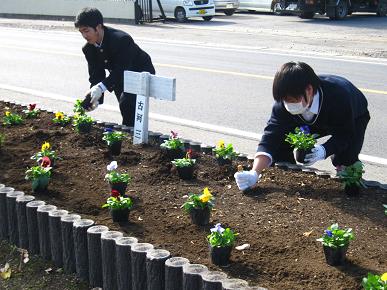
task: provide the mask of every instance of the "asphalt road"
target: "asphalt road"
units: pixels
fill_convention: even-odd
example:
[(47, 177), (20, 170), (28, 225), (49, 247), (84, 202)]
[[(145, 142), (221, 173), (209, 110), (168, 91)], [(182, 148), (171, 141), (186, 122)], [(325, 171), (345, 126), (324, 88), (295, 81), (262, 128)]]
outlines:
[[(345, 22), (328, 22), (323, 18), (301, 23), (297, 17), (276, 17), (263, 14), (238, 14), (233, 18), (221, 16), (212, 23), (193, 21), (183, 25), (174, 23), (143, 26), (118, 26), (131, 33), (138, 44), (151, 55), (159, 75), (177, 78), (177, 102), (152, 101), (150, 112), (169, 117), (176, 117), (188, 121), (194, 121), (261, 134), (269, 116), (272, 102), (271, 92), (272, 78), (279, 65), (292, 60), (308, 62), (319, 73), (332, 73), (346, 77), (363, 90), (368, 99), (372, 119), (369, 125), (362, 153), (387, 159), (386, 99), (387, 95), (387, 59), (375, 57), (382, 56), (387, 45), (387, 33), (381, 27), (387, 28), (387, 21), (381, 18), (358, 16)], [(0, 65), (0, 85), (7, 85), (16, 88), (25, 88), (79, 99), (88, 87), (86, 63), (81, 52), (81, 47), (84, 42), (79, 33), (74, 30), (70, 22), (25, 21), (2, 19), (0, 23)], [(107, 104), (116, 105), (115, 97), (111, 95), (106, 100)], [(346, 38), (350, 46), (343, 45)], [(296, 49), (288, 48), (291, 43)], [(269, 20), (275, 24), (266, 25)], [(368, 54), (374, 57), (364, 57)]]

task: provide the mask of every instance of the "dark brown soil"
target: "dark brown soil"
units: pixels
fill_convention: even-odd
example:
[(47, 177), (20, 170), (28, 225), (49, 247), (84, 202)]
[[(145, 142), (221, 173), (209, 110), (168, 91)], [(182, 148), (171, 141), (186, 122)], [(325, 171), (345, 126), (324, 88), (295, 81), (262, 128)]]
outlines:
[[(172, 169), (170, 163), (162, 154), (158, 147), (146, 146), (132, 146), (128, 140), (123, 145), (123, 153), (115, 158), (121, 170), (127, 170), (134, 177), (126, 192), (133, 198), (135, 206), (130, 214), (130, 224), (112, 224), (108, 211), (100, 208), (109, 192), (107, 183), (103, 179), (106, 172), (106, 165), (113, 161), (102, 138), (102, 129), (95, 127), (88, 135), (80, 135), (72, 130), (71, 126), (63, 129), (51, 124), (52, 114), (43, 113), (39, 120), (27, 120), (23, 126), (1, 127), (1, 133), (5, 134), (6, 140), (0, 155), (0, 182), (31, 195), (31, 184), (23, 178), (27, 167), (33, 165), (30, 156), (38, 151), (43, 141), (49, 141), (62, 160), (57, 162), (49, 187), (48, 193), (37, 197), (57, 206), (80, 214), (140, 240), (168, 250), (175, 256), (184, 256), (194, 263), (202, 263), (216, 270), (209, 262), (206, 238), (210, 227), (200, 228), (194, 226), (180, 208), (189, 192), (197, 193), (208, 186), (216, 197), (216, 205), (212, 215), (212, 225), (219, 222), (239, 232), (238, 245), (249, 243), (251, 248), (243, 251), (234, 250), (232, 254), (232, 264), (222, 270), (232, 277), (248, 280), (251, 285), (258, 285), (273, 289), (360, 289), (361, 278), (369, 272), (380, 273), (387, 270), (387, 218), (384, 214), (382, 203), (387, 203), (387, 192), (379, 189), (364, 189), (359, 197), (348, 198), (337, 181), (299, 172), (288, 171), (272, 168), (266, 171), (257, 189), (248, 196), (238, 191), (233, 178), (234, 167), (220, 167), (211, 156), (201, 156), (197, 161), (196, 178), (192, 181), (182, 181)], [(353, 227), (356, 237), (348, 249), (348, 261), (344, 266), (334, 267), (326, 265), (321, 244), (316, 241), (326, 227), (335, 222), (344, 227)], [(0, 103), (0, 116), (6, 109), (4, 103)], [(10, 105), (10, 110), (20, 112), (21, 108)], [(310, 235), (303, 234), (312, 231)]]

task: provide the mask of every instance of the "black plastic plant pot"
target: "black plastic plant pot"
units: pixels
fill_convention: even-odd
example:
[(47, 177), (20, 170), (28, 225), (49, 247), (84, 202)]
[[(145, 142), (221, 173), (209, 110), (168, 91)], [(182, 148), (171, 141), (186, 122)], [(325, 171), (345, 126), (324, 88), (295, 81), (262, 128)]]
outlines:
[(121, 151), (122, 143), (122, 141), (117, 141), (112, 143), (108, 146), (110, 154), (116, 156), (120, 155)]
[(129, 218), (129, 214), (130, 210), (127, 208), (123, 208), (125, 209), (110, 209), (110, 212), (113, 222), (128, 222)]
[(230, 159), (225, 159), (221, 157), (217, 157), (219, 158), (216, 158), (218, 164), (222, 166), (225, 165), (230, 165), (232, 164), (232, 160)]
[(34, 193), (41, 193), (47, 191), (47, 189), (50, 178), (46, 176), (43, 176), (33, 180), (32, 183), (32, 189)]
[(349, 196), (355, 196), (359, 195), (360, 191), (360, 187), (355, 184), (351, 185), (347, 185), (344, 187), (345, 193)]
[(188, 166), (184, 167), (176, 167), (177, 169), (178, 174), (181, 179), (185, 180), (189, 180), (193, 179), (194, 170), (194, 166)]
[(228, 266), (230, 262), (229, 262), (232, 250), (232, 248), (231, 246), (223, 247), (212, 247), (210, 244), (210, 258), (212, 263), (218, 266)]
[(116, 183), (109, 183), (111, 191), (112, 190), (117, 190), (120, 194), (121, 196), (125, 196), (125, 192), (128, 184), (125, 182), (118, 182)]
[(82, 124), (78, 124), (77, 128), (78, 128), (79, 133), (89, 133), (91, 130), (92, 124), (90, 123), (80, 123)]
[(327, 246), (323, 246), (325, 256), (327, 264), (332, 265), (330, 266), (335, 266), (344, 264), (346, 258), (346, 254), (348, 247), (348, 245), (345, 245), (347, 246), (336, 248), (329, 247)]
[(191, 218), (192, 223), (196, 225), (203, 226), (207, 225), (209, 223), (211, 210), (207, 207), (203, 208), (195, 208), (191, 209), (189, 213)]
[(179, 159), (183, 158), (185, 154), (183, 150), (181, 149), (166, 149), (166, 152), (167, 156), (170, 160)]
[(305, 159), (304, 161), (306, 154), (307, 154), (311, 152), (311, 149), (296, 149), (295, 154), (295, 158), (297, 162), (301, 163), (305, 163)]

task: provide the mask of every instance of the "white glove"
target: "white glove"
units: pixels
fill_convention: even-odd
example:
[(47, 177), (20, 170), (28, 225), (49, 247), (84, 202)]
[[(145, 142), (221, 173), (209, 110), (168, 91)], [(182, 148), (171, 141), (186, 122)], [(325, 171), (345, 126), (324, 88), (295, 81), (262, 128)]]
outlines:
[(310, 166), (311, 165), (318, 161), (323, 160), (324, 160), (326, 156), (326, 152), (324, 146), (320, 145), (315, 145), (315, 146), (311, 151), (311, 153), (307, 154), (304, 159), (305, 161), (304, 165)]
[(101, 87), (97, 84), (91, 88), (89, 92), (91, 96), (91, 110), (93, 110), (97, 107), (99, 103), (99, 99), (100, 99), (103, 93), (103, 91)]
[(260, 177), (255, 170), (249, 170), (251, 171), (246, 171), (236, 172), (234, 175), (238, 188), (243, 191), (249, 188), (254, 185), (258, 181)]

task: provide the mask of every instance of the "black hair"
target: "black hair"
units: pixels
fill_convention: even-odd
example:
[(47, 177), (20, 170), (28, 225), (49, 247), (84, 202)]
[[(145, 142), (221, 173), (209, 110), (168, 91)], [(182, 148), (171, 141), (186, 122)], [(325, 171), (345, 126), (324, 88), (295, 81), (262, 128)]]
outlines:
[(103, 27), (103, 18), (102, 14), (98, 9), (89, 7), (86, 7), (79, 11), (75, 19), (74, 26), (77, 28), (84, 26), (87, 27), (91, 27), (95, 29), (100, 23)]
[(289, 96), (298, 98), (300, 96), (305, 96), (305, 90), (309, 84), (313, 87), (313, 91), (315, 94), (320, 84), (320, 79), (315, 73), (313, 69), (307, 64), (303, 62), (288, 62), (281, 66), (281, 67), (276, 73), (274, 78), (272, 91), (274, 100), (279, 102), (284, 100), (285, 98)]

